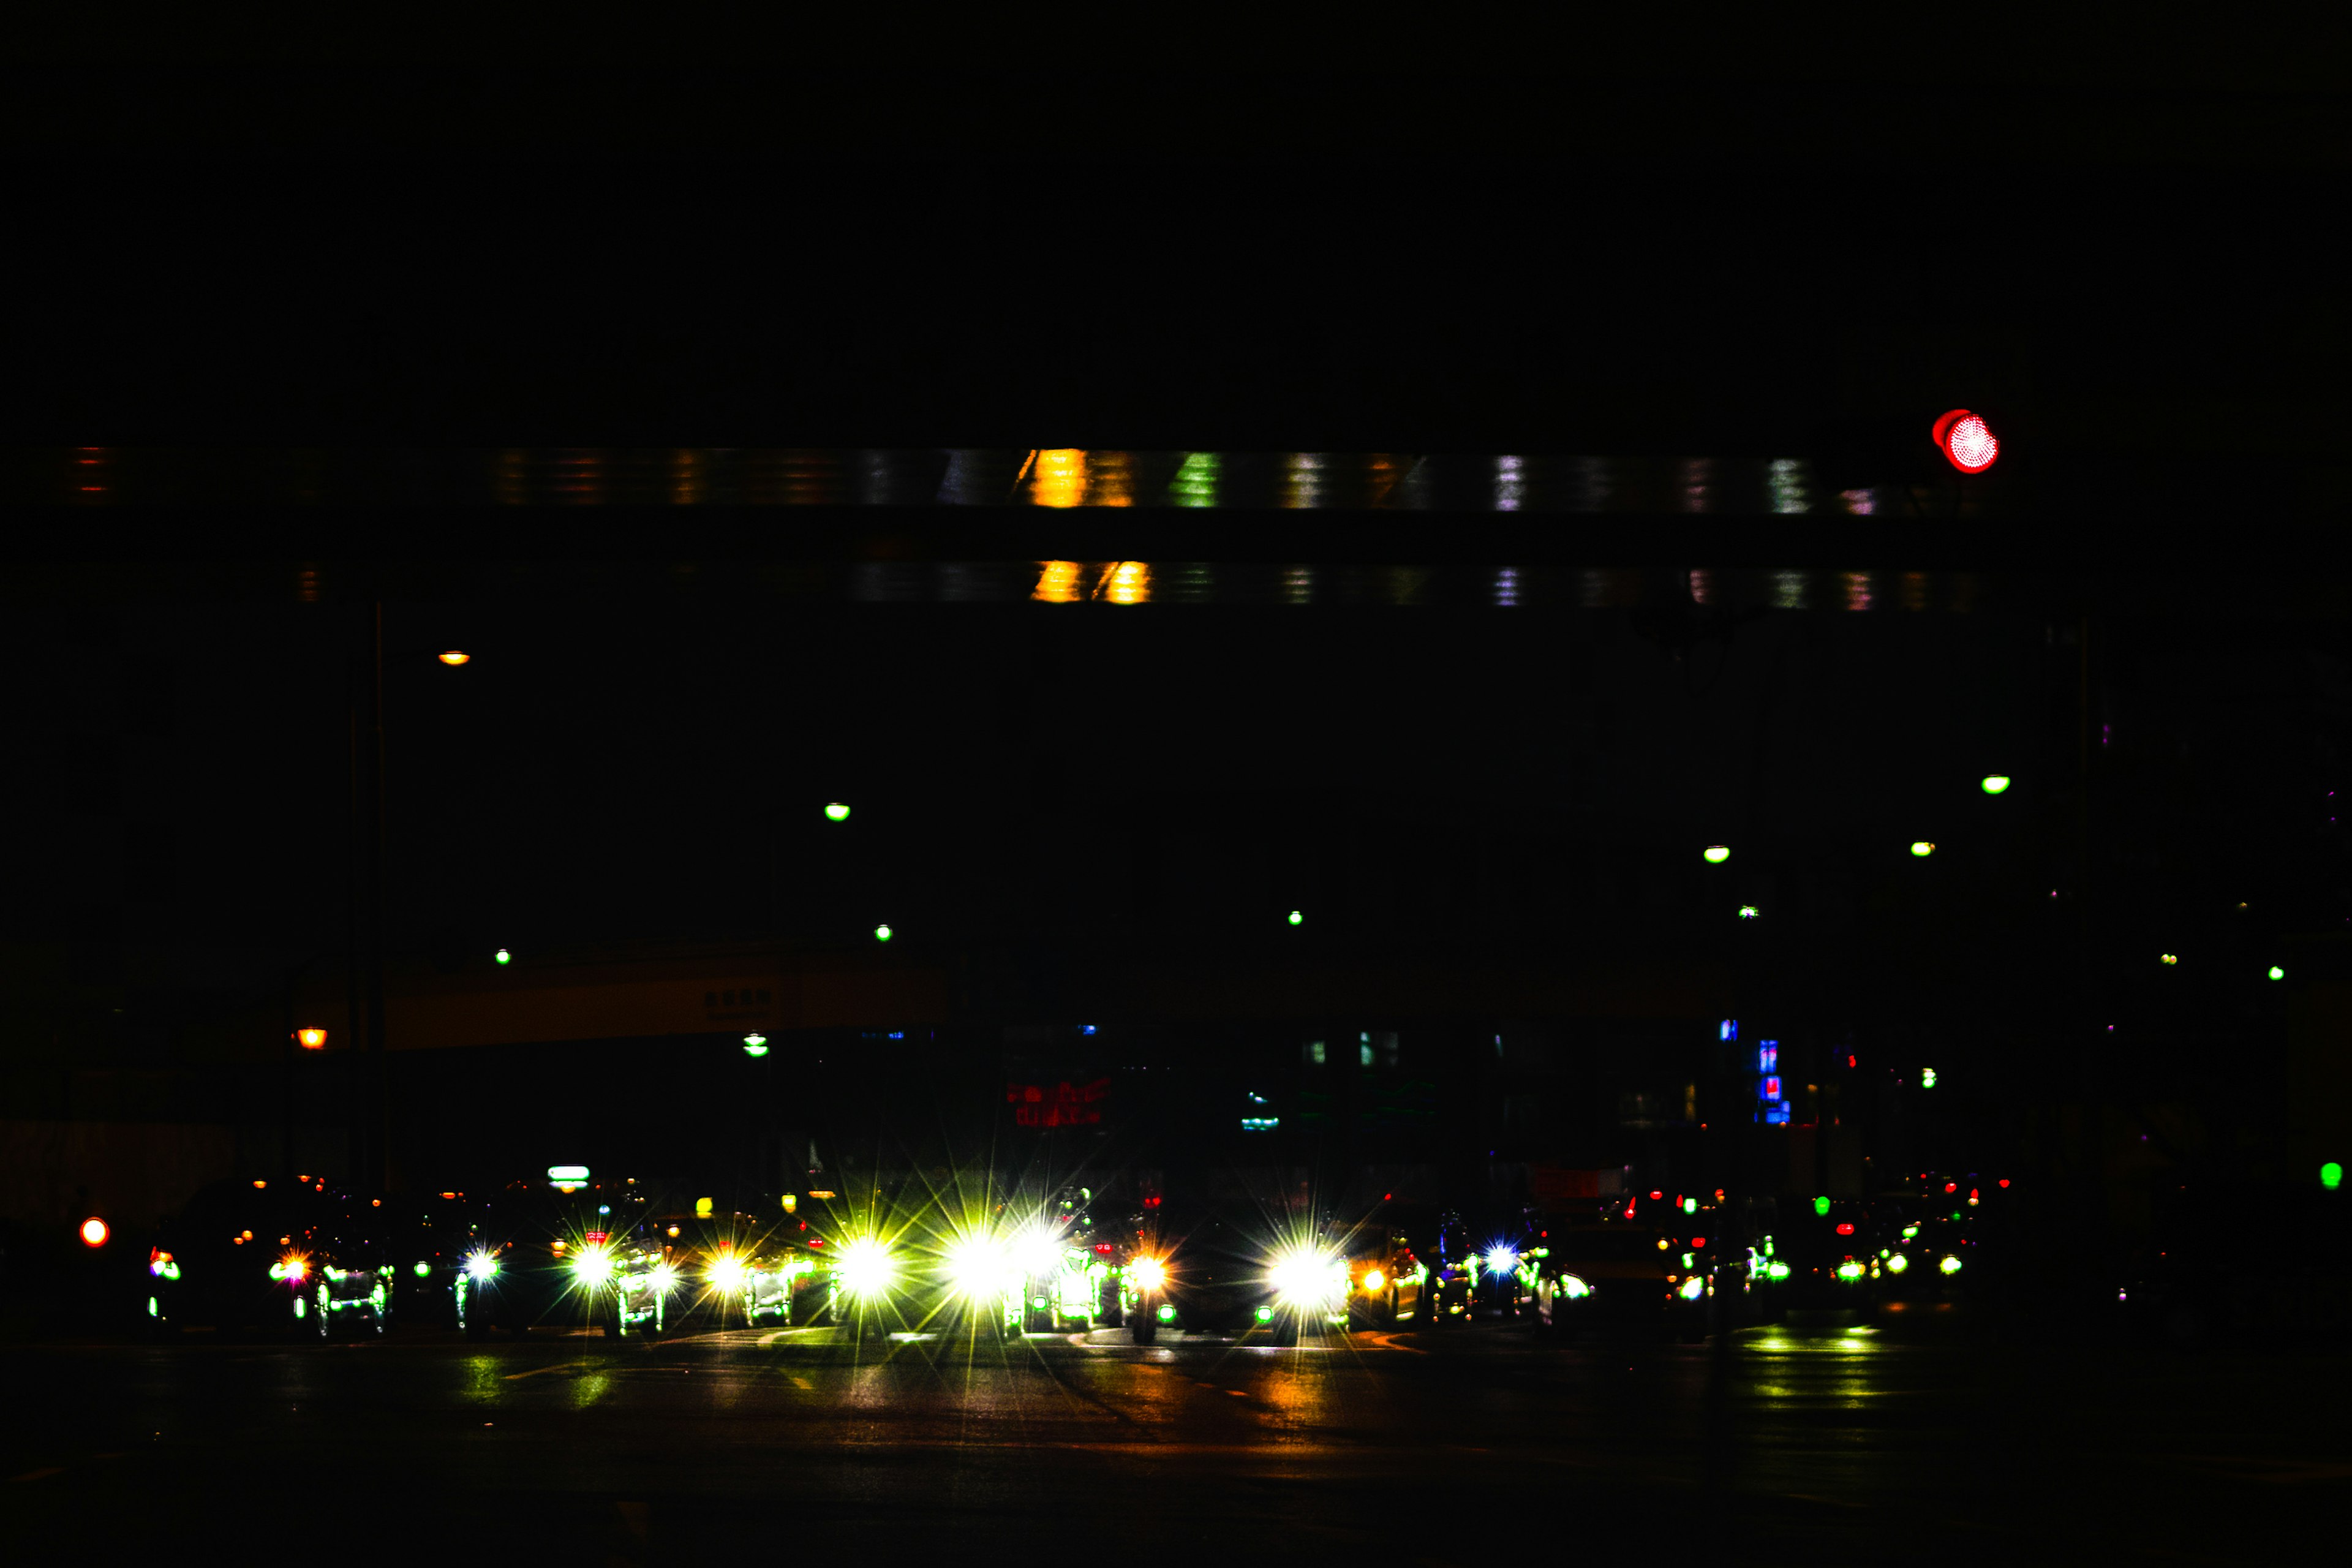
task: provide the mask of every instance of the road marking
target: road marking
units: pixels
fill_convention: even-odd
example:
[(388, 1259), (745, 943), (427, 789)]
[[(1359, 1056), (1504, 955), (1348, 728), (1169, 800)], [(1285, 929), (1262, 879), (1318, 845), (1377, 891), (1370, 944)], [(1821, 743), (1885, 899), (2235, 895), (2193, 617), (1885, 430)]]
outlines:
[(1424, 1355), (1431, 1353), (1426, 1349), (1395, 1342), (1393, 1332), (1372, 1332), (1363, 1336), (1369, 1342), (1381, 1349)]
[(796, 1374), (792, 1376), (791, 1380), (797, 1388), (805, 1391), (814, 1391), (814, 1384), (806, 1378)]
[(63, 1473), (63, 1467), (42, 1467), (10, 1478), (11, 1483), (33, 1481)]
[(584, 1369), (589, 1363), (583, 1362), (557, 1364), (505, 1375), (503, 1380), (511, 1381), (551, 1373)]

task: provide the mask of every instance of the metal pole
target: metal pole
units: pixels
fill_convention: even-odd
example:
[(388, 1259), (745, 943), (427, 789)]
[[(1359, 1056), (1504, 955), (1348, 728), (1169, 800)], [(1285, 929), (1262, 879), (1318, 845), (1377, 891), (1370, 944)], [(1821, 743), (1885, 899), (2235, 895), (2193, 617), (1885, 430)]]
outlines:
[(367, 917), (368, 954), (366, 1094), (372, 1104), (367, 1128), (372, 1154), (361, 1177), (368, 1187), (383, 1191), (389, 1184), (389, 1106), (386, 1088), (384, 962), (384, 757), (383, 705), (383, 606), (380, 597), (373, 605), (371, 632), (372, 670), (368, 687), (370, 757), (368, 782), (371, 792), (365, 842), (369, 866)]

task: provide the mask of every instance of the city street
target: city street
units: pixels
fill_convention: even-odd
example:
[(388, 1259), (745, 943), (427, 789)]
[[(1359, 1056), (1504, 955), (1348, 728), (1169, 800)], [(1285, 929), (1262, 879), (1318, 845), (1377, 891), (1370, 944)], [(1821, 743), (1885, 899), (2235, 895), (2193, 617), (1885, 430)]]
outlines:
[(748, 1553), (903, 1562), (922, 1552), (993, 1562), (1053, 1552), (1118, 1561), (1358, 1561), (1463, 1563), (1530, 1551), (1562, 1559), (1601, 1551), (1681, 1561), (2251, 1561), (2325, 1534), (2352, 1492), (2352, 1447), (2333, 1417), (2352, 1382), (2352, 1361), (2231, 1351), (2197, 1359), (2109, 1345), (1902, 1342), (1873, 1329), (1749, 1329), (1728, 1348), (1593, 1342), (1551, 1348), (1514, 1324), (1448, 1334), (1357, 1333), (1290, 1352), (1187, 1335), (1139, 1349), (1115, 1334), (1035, 1337), (984, 1352), (915, 1335), (852, 1343), (836, 1329), (731, 1331), (637, 1345), (578, 1333), (484, 1345), (415, 1330), (379, 1342), (306, 1346), (192, 1339), (171, 1348), (94, 1343), (9, 1350), (0, 1539), (75, 1558), (297, 1552), (337, 1560), (492, 1554), (593, 1563), (706, 1563)]

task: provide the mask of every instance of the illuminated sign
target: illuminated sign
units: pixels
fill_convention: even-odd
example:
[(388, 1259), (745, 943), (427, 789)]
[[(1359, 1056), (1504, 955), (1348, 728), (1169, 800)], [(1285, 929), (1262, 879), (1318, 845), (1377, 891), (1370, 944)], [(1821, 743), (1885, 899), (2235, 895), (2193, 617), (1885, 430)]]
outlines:
[(1014, 1107), (1013, 1119), (1017, 1126), (1044, 1128), (1099, 1124), (1102, 1120), (1101, 1101), (1108, 1096), (1110, 1085), (1107, 1077), (1077, 1087), (1065, 1081), (1052, 1086), (1008, 1083), (1005, 1101)]

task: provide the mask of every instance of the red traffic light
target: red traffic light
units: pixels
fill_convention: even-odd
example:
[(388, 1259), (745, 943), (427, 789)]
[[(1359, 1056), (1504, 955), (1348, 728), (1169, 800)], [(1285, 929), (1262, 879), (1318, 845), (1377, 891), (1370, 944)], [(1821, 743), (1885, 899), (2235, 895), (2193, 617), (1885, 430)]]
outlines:
[(1999, 443), (1983, 418), (1964, 408), (1947, 411), (1935, 423), (1931, 439), (1958, 471), (1972, 474), (1981, 472), (1991, 466), (1999, 455)]

